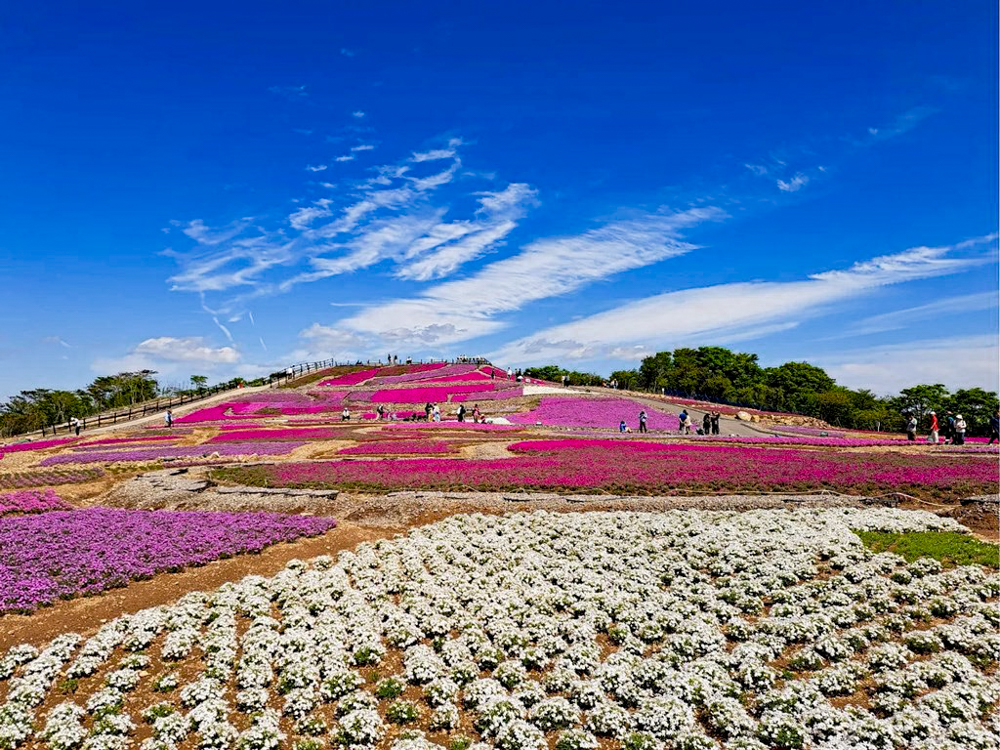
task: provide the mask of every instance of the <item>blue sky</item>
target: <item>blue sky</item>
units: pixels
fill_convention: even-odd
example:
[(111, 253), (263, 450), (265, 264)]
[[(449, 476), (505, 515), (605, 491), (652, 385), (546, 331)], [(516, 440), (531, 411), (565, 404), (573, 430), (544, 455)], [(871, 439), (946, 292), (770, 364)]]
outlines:
[(0, 67), (0, 263), (5, 281), (0, 313), (0, 398), (30, 387), (78, 388), (99, 374), (149, 367), (167, 384), (185, 384), (191, 374), (256, 376), (298, 361), (335, 357), (486, 355), (511, 367), (551, 363), (608, 373), (662, 349), (716, 344), (759, 353), (764, 365), (803, 359), (823, 366), (843, 384), (888, 393), (918, 382), (998, 388), (997, 10), (994, 2), (960, 3), (572, 3), (290, 3), (137, 5), (46, 2), (4, 9)]

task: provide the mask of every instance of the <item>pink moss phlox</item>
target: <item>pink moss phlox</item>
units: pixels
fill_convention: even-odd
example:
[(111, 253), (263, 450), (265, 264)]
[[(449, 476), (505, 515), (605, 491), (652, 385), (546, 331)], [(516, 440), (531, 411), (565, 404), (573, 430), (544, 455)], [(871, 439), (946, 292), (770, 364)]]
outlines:
[(3, 445), (0, 449), (5, 453), (10, 453), (23, 451), (38, 450), (67, 445), (79, 439), (75, 437), (69, 437), (67, 438), (58, 438), (46, 440), (33, 441)]
[(353, 386), (363, 382), (377, 375), (381, 368), (368, 368), (347, 373), (336, 377), (323, 380), (316, 385), (322, 387), (343, 386)]
[(471, 384), (434, 387), (423, 387), (382, 390), (374, 392), (370, 399), (372, 403), (436, 403), (447, 402), (451, 395), (484, 390), (482, 384)]
[(0, 612), (28, 612), (63, 597), (92, 594), (165, 571), (176, 571), (190, 565), (201, 565), (225, 555), (258, 552), (272, 543), (323, 533), (336, 525), (335, 519), (258, 513), (154, 511), (91, 508), (50, 512), (34, 515), (0, 517), (0, 550), (4, 550), (0, 570)]
[(0, 516), (13, 513), (37, 513), (68, 509), (72, 507), (66, 503), (51, 489), (43, 490), (28, 490), (0, 495)]
[(676, 415), (663, 413), (651, 407), (629, 399), (621, 398), (590, 398), (570, 396), (542, 397), (537, 408), (529, 413), (510, 416), (510, 421), (520, 424), (534, 424), (539, 421), (544, 426), (618, 429), (619, 422), (624, 419), (632, 431), (638, 430), (638, 414), (644, 409), (647, 414), (647, 429), (677, 431), (679, 427), (679, 419)]
[(227, 430), (209, 440), (209, 444), (245, 441), (260, 441), (267, 442), (292, 440), (296, 441), (325, 440), (336, 439), (337, 431), (330, 428), (314, 428), (296, 427), (298, 428)]
[(276, 455), (288, 453), (300, 446), (302, 442), (284, 441), (270, 442), (224, 442), (190, 446), (173, 446), (117, 451), (90, 451), (83, 453), (70, 453), (51, 456), (41, 461), (39, 465), (48, 466), (69, 463), (83, 463), (129, 461), (148, 461), (174, 458), (199, 457), (217, 453), (221, 456), (233, 456), (257, 454)]

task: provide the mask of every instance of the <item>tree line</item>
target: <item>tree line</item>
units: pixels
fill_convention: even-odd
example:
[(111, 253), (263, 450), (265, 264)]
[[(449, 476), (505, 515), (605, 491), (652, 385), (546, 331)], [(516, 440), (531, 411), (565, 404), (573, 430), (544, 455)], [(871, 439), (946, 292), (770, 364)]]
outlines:
[(867, 389), (853, 390), (840, 385), (820, 367), (804, 362), (787, 362), (775, 367), (761, 367), (756, 354), (735, 352), (723, 347), (698, 347), (659, 352), (643, 359), (637, 369), (613, 371), (609, 377), (564, 369), (556, 365), (528, 368), (525, 374), (559, 383), (565, 374), (571, 385), (601, 385), (616, 381), (619, 388), (652, 392), (768, 411), (787, 412), (819, 418), (837, 427), (866, 430), (903, 431), (909, 414), (916, 415), (923, 430), (929, 425), (929, 411), (935, 411), (940, 418), (948, 412), (962, 414), (969, 426), (969, 435), (988, 435), (990, 419), (1000, 406), (997, 393), (975, 387), (951, 391), (942, 384), (922, 384), (904, 389), (897, 395), (880, 396)]
[[(73, 391), (39, 388), (23, 391), (0, 404), (0, 435), (5, 437), (32, 432), (55, 425), (64, 424), (73, 418), (83, 418), (164, 397), (198, 395), (209, 390), (208, 377), (200, 375), (190, 376), (191, 387), (162, 386), (154, 377), (157, 373), (151, 369), (96, 377), (86, 388)], [(221, 388), (234, 388), (247, 383), (240, 377), (217, 385)]]

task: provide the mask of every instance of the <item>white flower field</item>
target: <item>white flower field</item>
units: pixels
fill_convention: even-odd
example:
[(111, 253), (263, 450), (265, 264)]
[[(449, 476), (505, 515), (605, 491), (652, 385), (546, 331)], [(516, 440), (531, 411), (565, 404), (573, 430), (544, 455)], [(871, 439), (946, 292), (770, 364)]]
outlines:
[(883, 509), (802, 511), (534, 514), (452, 517), (388, 541), (367, 543), (333, 558), (292, 563), (272, 579), (257, 576), (108, 622), (90, 639), (65, 633), (40, 651), (25, 645), (0, 656), (0, 747), (171, 750), (178, 748), (391, 748), (395, 750), (494, 748), (501, 750), (669, 750), (795, 748), (880, 750), (997, 748), (999, 730), (1000, 576), (973, 565), (946, 570), (929, 558), (909, 564), (892, 553), (873, 554), (851, 530), (962, 529), (931, 514)]

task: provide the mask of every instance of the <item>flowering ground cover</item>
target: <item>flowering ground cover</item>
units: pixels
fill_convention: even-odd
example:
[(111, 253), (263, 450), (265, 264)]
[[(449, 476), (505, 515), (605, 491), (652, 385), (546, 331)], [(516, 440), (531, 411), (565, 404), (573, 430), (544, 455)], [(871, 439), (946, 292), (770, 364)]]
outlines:
[(219, 456), (260, 455), (279, 455), (288, 453), (303, 444), (299, 441), (246, 441), (242, 442), (223, 442), (189, 446), (171, 446), (112, 451), (89, 451), (82, 453), (64, 453), (42, 459), (39, 465), (48, 466), (75, 463), (86, 463), (128, 461), (153, 461), (151, 460), (203, 456), (218, 452)]
[(452, 444), (443, 441), (423, 439), (395, 439), (389, 440), (366, 441), (354, 446), (340, 449), (337, 454), (352, 455), (391, 454), (433, 454), (456, 453), (456, 449)]
[(852, 531), (917, 531), (955, 527), (929, 514), (882, 510), (546, 514), (454, 517), (399, 537), (307, 563), (295, 561), (273, 578), (256, 577), (107, 622), (88, 639), (65, 633), (40, 650), (18, 645), (0, 659), (0, 734), (9, 746), (182, 748), (316, 748), (331, 745), (360, 750), (441, 750), (446, 747), (509, 750), (712, 750), (962, 750), (996, 748), (1000, 686), (994, 673), (1000, 653), (1000, 577), (975, 565), (946, 569), (930, 558), (908, 563), (899, 555), (871, 553)]
[(511, 416), (510, 421), (527, 425), (539, 423), (545, 426), (599, 428), (617, 429), (620, 421), (624, 419), (629, 427), (635, 431), (638, 427), (638, 416), (640, 411), (645, 410), (648, 416), (647, 427), (652, 430), (679, 430), (679, 420), (676, 415), (666, 414), (630, 399), (618, 398), (590, 398), (571, 396), (542, 397), (537, 408), (527, 413)]
[(469, 384), (467, 385), (460, 385), (390, 389), (381, 390), (373, 392), (369, 400), (373, 403), (432, 403), (447, 402), (450, 395), (482, 391), (485, 390), (482, 384)]
[(515, 443), (508, 448), (519, 456), (508, 459), (391, 459), (360, 462), (331, 461), (295, 462), (224, 469), (218, 473), (225, 478), (252, 485), (271, 486), (355, 488), (382, 492), (403, 488), (442, 489), (466, 487), (492, 491), (527, 487), (551, 490), (607, 491), (628, 494), (668, 494), (674, 491), (733, 492), (838, 490), (862, 495), (898, 491), (925, 497), (949, 497), (996, 492), (1000, 476), (996, 462), (986, 458), (957, 461), (948, 456), (887, 453), (860, 453), (719, 445), (672, 444), (627, 440), (534, 440)]
[(0, 454), (34, 450), (39, 450), (68, 445), (79, 439), (75, 437), (68, 438), (58, 438), (46, 440), (30, 441), (5, 445), (0, 446)]
[(322, 380), (316, 384), (321, 387), (342, 386), (350, 386), (359, 384), (379, 374), (380, 368), (366, 368), (351, 372), (332, 378)]
[(15, 513), (38, 513), (56, 510), (65, 510), (71, 507), (66, 503), (51, 489), (44, 490), (26, 490), (12, 493), (0, 494), (0, 516)]
[(0, 489), (14, 489), (89, 482), (105, 476), (103, 470), (97, 466), (89, 468), (63, 469), (4, 473), (0, 475)]
[(0, 517), (0, 612), (29, 611), (60, 598), (95, 593), (161, 572), (205, 563), (223, 556), (258, 551), (275, 542), (321, 533), (336, 525), (334, 519), (261, 513), (221, 513), (165, 511), (137, 511), (97, 508), (53, 512), (34, 516)]
[(523, 388), (515, 385), (497, 384), (494, 391), (475, 391), (456, 395), (451, 398), (452, 403), (464, 402), (469, 403), (475, 403), (481, 401), (491, 401), (511, 399), (523, 396)]
[(146, 435), (138, 435), (114, 438), (107, 438), (89, 441), (81, 443), (76, 446), (77, 449), (93, 446), (101, 446), (162, 441), (175, 439), (179, 433), (176, 434)]
[(207, 442), (212, 444), (217, 443), (251, 441), (260, 441), (267, 442), (292, 440), (296, 441), (325, 440), (335, 439), (338, 435), (338, 431), (331, 428), (288, 427), (279, 429), (256, 428), (252, 429), (235, 429), (225, 430)]
[(456, 382), (464, 382), (482, 380), (491, 380), (489, 375), (481, 371), (474, 369), (470, 369), (466, 371), (448, 375), (442, 375), (423, 379), (421, 382), (430, 384)]

